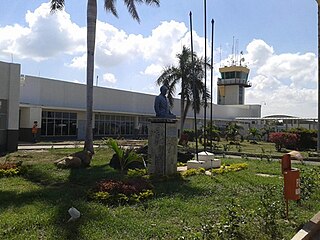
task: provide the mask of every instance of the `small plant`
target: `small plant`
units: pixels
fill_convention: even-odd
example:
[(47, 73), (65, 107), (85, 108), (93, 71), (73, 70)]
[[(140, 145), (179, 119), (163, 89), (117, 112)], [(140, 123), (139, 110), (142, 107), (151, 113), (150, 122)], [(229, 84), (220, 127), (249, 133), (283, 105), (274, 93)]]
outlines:
[(301, 191), (300, 196), (301, 200), (306, 200), (310, 199), (311, 195), (315, 192), (316, 188), (319, 186), (320, 182), (320, 177), (319, 168), (314, 168), (312, 169), (306, 170), (302, 169), (300, 173), (300, 189)]
[(215, 224), (218, 232), (217, 236), (218, 235), (219, 239), (245, 239), (245, 237), (241, 230), (241, 227), (247, 223), (246, 215), (245, 211), (241, 208), (241, 206), (237, 204), (236, 204), (233, 199), (230, 205), (226, 207), (226, 213), (223, 218), (219, 222)]
[(242, 148), (241, 145), (236, 145), (236, 148), (238, 152), (242, 152)]
[(283, 211), (283, 204), (279, 197), (280, 196), (279, 189), (273, 186), (274, 187), (267, 187), (262, 195), (260, 196), (261, 208), (259, 208), (259, 214), (261, 218), (263, 231), (271, 237), (271, 239), (282, 239), (282, 235), (280, 230), (277, 221), (282, 215)]
[(100, 202), (106, 204), (112, 205), (116, 205), (131, 204), (140, 202), (153, 197), (154, 194), (152, 190), (152, 186), (147, 180), (141, 179), (135, 179), (133, 180), (122, 181), (110, 180), (104, 180), (98, 183), (95, 188), (90, 191), (88, 197), (89, 199)]
[(177, 162), (177, 167), (181, 167), (186, 166), (186, 163), (181, 162)]
[(147, 175), (147, 169), (128, 169), (127, 174), (128, 177), (136, 178), (138, 177), (142, 177), (146, 175)]
[(21, 163), (15, 163), (5, 162), (1, 164), (0, 165), (0, 178), (3, 177), (9, 177), (18, 175), (20, 172), (20, 167)]
[(110, 147), (115, 153), (116, 160), (119, 162), (119, 167), (122, 172), (127, 171), (131, 164), (135, 162), (142, 164), (140, 165), (144, 165), (144, 161), (142, 156), (138, 154), (132, 149), (127, 149), (125, 150), (120, 147), (119, 146), (116, 140), (112, 139), (108, 139), (106, 142), (108, 147)]
[(230, 148), (229, 144), (223, 144), (223, 151), (226, 152), (230, 150)]

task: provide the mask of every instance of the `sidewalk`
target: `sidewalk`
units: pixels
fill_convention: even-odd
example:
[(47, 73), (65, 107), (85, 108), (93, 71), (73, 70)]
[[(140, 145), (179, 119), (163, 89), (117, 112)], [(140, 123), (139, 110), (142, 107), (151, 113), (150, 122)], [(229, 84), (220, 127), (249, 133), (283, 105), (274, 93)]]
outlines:
[[(35, 150), (54, 149), (62, 149), (67, 148), (65, 149), (79, 148), (83, 148), (84, 144), (84, 142), (78, 142), (66, 141), (64, 142), (53, 142), (47, 143), (43, 142), (37, 143), (32, 143), (20, 142), (18, 145), (18, 150)], [(94, 147), (99, 147), (99, 145), (94, 145)]]

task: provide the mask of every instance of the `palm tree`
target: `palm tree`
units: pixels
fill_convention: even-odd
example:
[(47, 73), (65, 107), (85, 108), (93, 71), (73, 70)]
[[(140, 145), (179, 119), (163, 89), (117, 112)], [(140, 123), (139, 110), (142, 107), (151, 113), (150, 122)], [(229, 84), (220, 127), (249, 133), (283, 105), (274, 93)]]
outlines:
[(230, 122), (232, 123), (229, 123), (226, 129), (225, 136), (226, 134), (226, 138), (229, 142), (229, 140), (234, 141), (236, 141), (237, 136), (241, 136), (240, 131), (241, 129), (242, 131), (243, 127), (234, 123)]
[[(88, 0), (87, 5), (87, 108), (86, 135), (85, 139), (84, 150), (94, 153), (93, 144), (92, 120), (93, 116), (93, 85), (94, 63), (95, 43), (96, 31), (97, 9), (97, 0)], [(126, 5), (129, 12), (134, 19), (140, 22), (140, 19), (135, 6), (136, 3), (145, 3), (149, 5), (155, 4), (153, 5), (159, 6), (161, 0), (124, 0), (125, 5)], [(117, 17), (117, 13), (115, 5), (116, 0), (104, 0), (104, 5), (106, 12), (110, 11), (113, 15)], [(51, 11), (62, 10), (65, 5), (65, 0), (51, 0)]]
[(253, 137), (252, 138), (252, 143), (256, 143), (257, 140), (260, 140), (261, 136), (260, 130), (258, 128), (252, 127), (253, 128), (249, 128), (249, 136)]
[[(205, 96), (207, 99), (210, 97), (208, 89), (205, 90), (204, 84), (202, 80), (204, 76), (204, 68), (203, 59), (197, 57), (197, 56), (194, 52), (194, 62), (192, 66), (192, 59), (191, 50), (185, 46), (183, 46), (182, 52), (176, 55), (179, 61), (177, 66), (169, 66), (165, 68), (160, 76), (157, 80), (157, 85), (166, 85), (168, 88), (168, 95), (167, 95), (171, 109), (173, 107), (174, 97), (176, 90), (176, 85), (181, 83), (181, 92), (178, 94), (181, 96), (180, 105), (180, 111), (181, 121), (180, 130), (181, 134), (183, 131), (185, 120), (189, 109), (191, 105), (198, 112), (200, 111), (200, 107), (203, 103), (205, 98), (201, 96)], [(195, 96), (193, 96), (193, 79), (195, 79)]]

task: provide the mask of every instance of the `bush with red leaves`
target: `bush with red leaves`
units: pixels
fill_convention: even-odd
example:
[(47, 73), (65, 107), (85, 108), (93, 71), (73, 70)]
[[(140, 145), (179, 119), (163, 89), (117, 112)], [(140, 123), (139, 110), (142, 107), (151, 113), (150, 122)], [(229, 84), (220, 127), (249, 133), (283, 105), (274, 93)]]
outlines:
[(154, 195), (152, 190), (153, 186), (147, 180), (138, 178), (133, 178), (135, 179), (130, 179), (125, 181), (109, 180), (104, 180), (99, 182), (89, 193), (88, 198), (91, 200), (97, 201), (103, 203), (114, 206), (119, 205), (137, 203), (153, 197)]
[(126, 181), (106, 180), (100, 181), (97, 185), (95, 189), (95, 192), (107, 192), (110, 194), (123, 194), (127, 196), (129, 196), (133, 194), (138, 194), (144, 190), (148, 190), (152, 189), (152, 185), (147, 181), (143, 179), (131, 179)]
[(269, 138), (270, 142), (271, 142), (275, 143), (275, 147), (278, 152), (280, 152), (282, 148), (286, 148), (294, 150), (296, 147), (299, 139), (297, 134), (284, 132), (272, 132), (274, 133), (270, 133)]
[(16, 163), (4, 162), (6, 163), (0, 163), (0, 169), (5, 170), (14, 169), (18, 167)]
[(7, 162), (3, 163), (0, 163), (0, 178), (3, 177), (9, 177), (18, 175), (20, 173), (20, 169), (21, 163), (14, 163)]

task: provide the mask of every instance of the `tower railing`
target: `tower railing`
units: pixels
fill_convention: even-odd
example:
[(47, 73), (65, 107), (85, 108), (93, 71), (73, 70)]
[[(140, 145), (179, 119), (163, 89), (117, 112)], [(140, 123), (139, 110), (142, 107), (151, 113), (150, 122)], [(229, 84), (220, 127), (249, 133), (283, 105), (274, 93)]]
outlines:
[(240, 85), (246, 87), (251, 87), (252, 85), (248, 80), (236, 78), (230, 79), (226, 79), (218, 78), (217, 86), (218, 84), (218, 86), (223, 85)]

